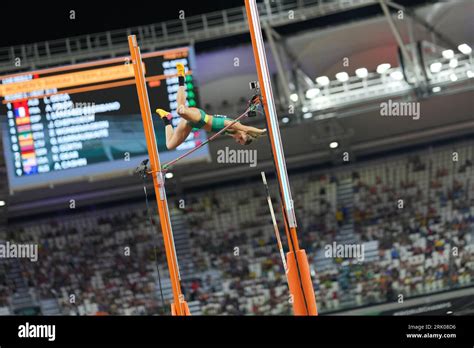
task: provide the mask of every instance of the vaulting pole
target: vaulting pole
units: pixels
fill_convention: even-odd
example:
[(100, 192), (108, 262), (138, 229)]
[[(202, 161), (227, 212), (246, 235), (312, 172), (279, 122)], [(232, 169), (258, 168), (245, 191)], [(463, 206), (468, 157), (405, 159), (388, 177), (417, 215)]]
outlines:
[(263, 183), (266, 190), (267, 197), (267, 201), (269, 208), (274, 229), (275, 236), (277, 241), (277, 245), (281, 256), (282, 262), (283, 267), (284, 267), (285, 274), (287, 277), (288, 269), (285, 257), (278, 226), (275, 215), (274, 211), (271, 197), (270, 192), (266, 178), (265, 172), (262, 171), (261, 174)]
[(260, 22), (257, 5), (255, 0), (245, 0), (246, 9), (249, 25), (253, 50), (260, 87), (262, 95), (270, 144), (271, 144), (283, 208), (284, 221), (290, 250), (287, 254), (288, 276), (289, 289), (293, 299), (293, 309), (295, 315), (317, 315), (317, 311), (315, 295), (311, 279), (309, 264), (305, 251), (299, 248), (298, 239), (296, 229), (297, 225), (286, 166), (279, 128), (278, 119), (274, 102), (271, 84)]
[(129, 35), (128, 39), (137, 90), (149, 157), (154, 186), (158, 208), (158, 212), (163, 236), (173, 295), (174, 302), (171, 305), (171, 311), (172, 315), (190, 315), (189, 309), (181, 290), (179, 270), (170, 219), (164, 183), (164, 177), (161, 168), (155, 134), (153, 126), (152, 115), (149, 102), (142, 60), (140, 50), (135, 35)]

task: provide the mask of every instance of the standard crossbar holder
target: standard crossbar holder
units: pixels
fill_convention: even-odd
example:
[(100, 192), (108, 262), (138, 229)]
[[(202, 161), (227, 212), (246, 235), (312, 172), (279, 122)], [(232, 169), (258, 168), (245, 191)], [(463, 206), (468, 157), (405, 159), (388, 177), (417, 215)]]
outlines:
[(153, 124), (151, 111), (148, 96), (142, 59), (139, 46), (135, 35), (129, 35), (128, 39), (135, 80), (146, 140), (149, 157), (150, 171), (148, 171), (148, 160), (143, 161), (138, 170), (144, 175), (150, 173), (159, 175), (152, 175), (158, 207), (159, 218), (163, 236), (166, 255), (173, 295), (173, 302), (171, 305), (171, 311), (172, 315), (184, 316), (190, 314), (189, 308), (184, 298), (181, 288), (181, 280), (171, 224), (164, 183), (163, 176), (160, 171), (161, 167)]
[(316, 299), (311, 279), (308, 261), (304, 250), (300, 249), (298, 244), (297, 227), (293, 204), (286, 166), (286, 162), (283, 150), (275, 104), (273, 99), (273, 95), (265, 50), (256, 0), (245, 0), (245, 4), (249, 25), (253, 50), (258, 77), (259, 84), (251, 83), (250, 87), (257, 87), (261, 90), (262, 100), (271, 148), (278, 181), (282, 205), (282, 211), (289, 248), (287, 255), (288, 275), (288, 282), (293, 301), (293, 310), (295, 315), (317, 315)]

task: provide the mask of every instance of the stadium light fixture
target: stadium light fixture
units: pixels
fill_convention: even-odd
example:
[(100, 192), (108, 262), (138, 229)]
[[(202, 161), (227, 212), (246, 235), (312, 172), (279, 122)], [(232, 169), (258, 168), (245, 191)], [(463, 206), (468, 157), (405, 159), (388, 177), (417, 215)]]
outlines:
[(340, 72), (335, 75), (335, 76), (337, 80), (341, 82), (345, 82), (348, 81), (349, 77), (349, 75), (345, 72)]
[(430, 65), (430, 71), (433, 73), (437, 73), (441, 71), (442, 67), (442, 63), (440, 62), (435, 62)]
[(305, 113), (303, 116), (304, 119), (308, 119), (312, 117), (313, 115), (313, 114), (309, 112), (310, 113)]
[(400, 81), (404, 79), (403, 73), (402, 72), (397, 70), (398, 71), (393, 71), (390, 75), (391, 78), (395, 80)]
[(458, 46), (458, 50), (462, 53), (466, 55), (467, 55), (471, 54), (472, 50), (472, 48), (468, 45), (464, 43)]
[(468, 78), (473, 78), (474, 76), (474, 74), (472, 70), (468, 70), (466, 73)]
[(298, 94), (294, 93), (290, 95), (290, 97), (291, 101), (296, 102), (297, 102), (299, 98), (298, 99)]
[(322, 86), (326, 86), (329, 85), (330, 81), (328, 77), (326, 76), (320, 76), (316, 78), (316, 82), (320, 85)]
[(167, 179), (171, 179), (175, 176), (174, 175), (172, 172), (168, 172), (165, 174), (165, 178)]
[(450, 60), (449, 64), (450, 68), (454, 68), (453, 69), (457, 67), (458, 65), (458, 60), (455, 58), (454, 58)]
[(356, 75), (360, 78), (366, 78), (368, 75), (368, 70), (365, 68), (359, 68), (355, 70)]
[(441, 91), (441, 87), (440, 86), (436, 86), (432, 88), (432, 91), (435, 93), (437, 93)]
[(282, 119), (282, 123), (286, 123), (285, 124), (289, 122), (289, 118), (287, 117), (283, 117)]
[(0, 200), (0, 207), (2, 207), (6, 205), (6, 202), (2, 200)]
[(330, 143), (329, 146), (331, 149), (335, 149), (338, 148), (339, 145), (337, 141), (334, 141)]
[(458, 80), (458, 78), (456, 74), (453, 73), (449, 75), (451, 81), (454, 82)]
[(391, 65), (388, 63), (385, 63), (378, 65), (376, 70), (378, 74), (383, 74), (388, 71), (389, 68), (390, 70)]
[(442, 56), (446, 59), (452, 59), (454, 56), (454, 51), (450, 49), (442, 51)]
[(320, 92), (320, 89), (318, 88), (311, 88), (307, 90), (305, 95), (307, 99), (312, 99), (316, 97)]

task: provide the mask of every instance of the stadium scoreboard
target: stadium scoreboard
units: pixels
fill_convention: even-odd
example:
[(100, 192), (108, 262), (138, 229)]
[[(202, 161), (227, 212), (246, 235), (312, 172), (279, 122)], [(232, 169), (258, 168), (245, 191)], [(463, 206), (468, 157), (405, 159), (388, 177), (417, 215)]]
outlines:
[[(0, 77), (0, 115), (7, 121), (3, 123), (3, 136), (10, 188), (32, 187), (57, 181), (63, 182), (100, 174), (118, 172), (131, 168), (137, 163), (131, 158), (147, 156), (146, 142), (144, 136), (132, 66), (129, 56), (48, 69), (8, 76)], [(189, 72), (186, 78), (187, 102), (190, 107), (197, 105), (197, 93), (193, 72), (193, 53), (190, 47), (143, 54), (149, 98), (152, 110), (158, 107), (172, 111), (174, 126), (180, 119), (175, 113), (178, 84), (175, 67), (177, 62), (183, 63)], [(158, 146), (164, 162), (173, 158), (181, 152), (198, 145), (206, 138), (202, 131), (192, 132), (186, 141), (175, 151), (166, 151), (164, 128), (160, 122), (154, 122)], [(208, 148), (193, 157), (208, 156)]]

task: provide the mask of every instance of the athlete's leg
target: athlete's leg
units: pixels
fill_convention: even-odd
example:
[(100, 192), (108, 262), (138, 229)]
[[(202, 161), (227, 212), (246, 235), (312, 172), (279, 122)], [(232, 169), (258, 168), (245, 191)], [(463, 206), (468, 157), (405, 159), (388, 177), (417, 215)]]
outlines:
[(186, 107), (186, 95), (185, 76), (185, 72), (184, 65), (180, 63), (176, 65), (178, 72), (179, 85), (177, 93), (177, 112), (179, 116), (191, 122), (195, 123), (200, 121), (201, 117), (200, 111), (196, 108), (192, 107)]
[(177, 95), (177, 99), (178, 109), (183, 106), (186, 107), (186, 101), (187, 93), (186, 95), (185, 74), (185, 69), (183, 64), (179, 63), (177, 64), (176, 65), (177, 70), (179, 85)]
[(169, 112), (161, 109), (156, 109), (157, 112), (163, 120), (165, 127), (166, 145), (168, 149), (173, 149), (180, 145), (188, 136), (192, 129), (187, 123), (188, 122), (182, 119), (178, 124), (178, 126), (174, 129), (169, 118)]
[(173, 131), (172, 127), (166, 127), (166, 144), (168, 149), (174, 149), (184, 142), (189, 135), (192, 130), (192, 129), (187, 123), (185, 120), (180, 120), (175, 130)]

